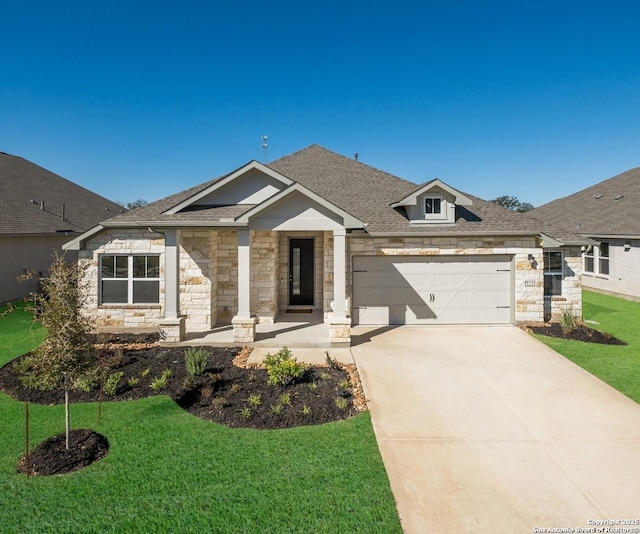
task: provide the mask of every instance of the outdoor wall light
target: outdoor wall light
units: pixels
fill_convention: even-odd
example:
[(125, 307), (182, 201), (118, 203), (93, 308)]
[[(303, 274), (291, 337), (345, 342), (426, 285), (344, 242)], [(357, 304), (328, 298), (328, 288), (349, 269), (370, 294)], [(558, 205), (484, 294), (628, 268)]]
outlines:
[(624, 251), (627, 252), (631, 249), (631, 245), (630, 242), (625, 242), (624, 245)]
[(528, 254), (528, 260), (530, 265), (532, 269), (536, 269), (537, 265), (537, 263), (533, 254)]

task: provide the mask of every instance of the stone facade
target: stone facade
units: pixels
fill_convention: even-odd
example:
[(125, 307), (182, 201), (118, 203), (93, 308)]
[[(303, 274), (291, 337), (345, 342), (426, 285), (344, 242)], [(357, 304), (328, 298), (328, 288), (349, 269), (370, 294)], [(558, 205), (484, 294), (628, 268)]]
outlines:
[[(156, 327), (164, 316), (164, 309), (162, 304), (164, 300), (164, 235), (160, 233), (138, 230), (105, 231), (86, 241), (86, 247), (78, 252), (78, 262), (86, 267), (84, 283), (87, 288), (87, 298), (85, 311), (95, 322), (97, 326), (133, 328), (140, 327)], [(158, 254), (160, 258), (160, 304), (154, 305), (139, 305), (99, 304), (99, 258), (101, 254)]]
[[(100, 326), (121, 327), (159, 327), (164, 317), (165, 270), (164, 265), (164, 234), (145, 230), (106, 230), (87, 240), (85, 248), (79, 252), (79, 261), (87, 266), (86, 279), (89, 289), (87, 311)], [(499, 255), (512, 257), (512, 272), (514, 323), (540, 322), (547, 316), (557, 318), (563, 309), (571, 307), (576, 314), (581, 315), (581, 256), (578, 247), (564, 249), (565, 271), (562, 296), (546, 300), (543, 295), (544, 277), (542, 250), (536, 238), (474, 238), (438, 237), (375, 238), (348, 233), (346, 243), (346, 293), (348, 303), (351, 292), (353, 256), (374, 255), (409, 255), (426, 256), (449, 255)], [(238, 239), (236, 230), (183, 230), (179, 232), (180, 254), (180, 312), (184, 319), (186, 331), (205, 331), (218, 324), (231, 324), (238, 311)], [(350, 337), (349, 320), (334, 322), (331, 317), (333, 297), (333, 235), (332, 231), (316, 232), (251, 231), (251, 313), (255, 320), (234, 324), (234, 330), (243, 331), (249, 337), (255, 330), (255, 322), (273, 322), (279, 309), (286, 309), (288, 302), (288, 273), (289, 239), (293, 237), (313, 237), (315, 246), (315, 309), (323, 309), (325, 321), (330, 325), (332, 342), (347, 342)], [(99, 256), (107, 253), (122, 254), (158, 254), (160, 258), (160, 303), (155, 305), (133, 305), (99, 304)], [(173, 329), (180, 335), (182, 326), (176, 324)]]
[(251, 293), (250, 297), (251, 307), (251, 313), (255, 316), (258, 323), (273, 323), (278, 309), (280, 260), (279, 237), (276, 232), (268, 231), (251, 231)]

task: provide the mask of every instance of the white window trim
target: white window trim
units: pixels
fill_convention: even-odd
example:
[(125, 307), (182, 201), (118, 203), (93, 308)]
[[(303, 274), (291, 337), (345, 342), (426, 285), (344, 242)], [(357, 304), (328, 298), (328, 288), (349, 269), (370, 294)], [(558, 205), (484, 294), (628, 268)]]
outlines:
[[(583, 274), (594, 277), (606, 279), (609, 279), (611, 267), (611, 247), (609, 242), (602, 242), (609, 245), (609, 256), (601, 256), (600, 245), (593, 246), (591, 252), (585, 252), (582, 254), (583, 262), (582, 261), (583, 269)], [(604, 274), (600, 272), (600, 259), (607, 259), (609, 263), (609, 273)], [(593, 258), (593, 271), (586, 270), (586, 258)]]
[[(116, 307), (121, 306), (152, 306), (160, 304), (160, 275), (156, 278), (135, 278), (133, 275), (133, 258), (141, 256), (148, 257), (160, 257), (160, 254), (146, 253), (103, 253), (99, 255), (98, 268), (98, 283), (99, 305)], [(113, 281), (122, 281), (126, 279), (122, 278), (105, 278), (102, 274), (102, 261), (103, 257), (128, 257), (127, 268), (127, 302), (118, 303), (114, 302), (103, 302), (102, 289), (102, 284), (103, 280)], [(133, 289), (134, 281), (158, 282), (158, 302), (133, 302)]]
[[(422, 198), (422, 212), (425, 220), (436, 220), (438, 221), (447, 219), (447, 214), (448, 204), (442, 195), (424, 195)], [(440, 202), (440, 213), (426, 213), (426, 202), (430, 199), (438, 199)]]

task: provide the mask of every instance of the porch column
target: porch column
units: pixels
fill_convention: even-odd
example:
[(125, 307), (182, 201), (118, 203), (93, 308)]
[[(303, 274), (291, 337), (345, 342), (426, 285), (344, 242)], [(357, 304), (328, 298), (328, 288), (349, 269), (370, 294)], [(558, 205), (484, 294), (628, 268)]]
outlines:
[(180, 274), (179, 263), (179, 247), (178, 230), (174, 228), (165, 230), (165, 310), (164, 319), (160, 321), (160, 328), (163, 341), (168, 342), (175, 342), (184, 340), (185, 328), (185, 317), (180, 317), (179, 298)]
[(345, 274), (346, 266), (346, 248), (345, 244), (346, 238), (346, 229), (333, 230), (334, 246), (334, 298), (333, 315), (335, 319), (346, 319), (346, 313), (345, 300), (346, 294), (346, 278)]
[(251, 318), (250, 307), (251, 281), (250, 254), (250, 229), (242, 229), (238, 231), (238, 279), (237, 283), (238, 305), (238, 313), (232, 320), (234, 342), (253, 342), (255, 338), (255, 318)]
[(334, 293), (333, 312), (330, 317), (329, 321), (330, 337), (330, 342), (335, 343), (350, 343), (350, 333), (351, 319), (347, 317), (346, 312), (346, 230), (344, 229), (333, 230), (334, 247), (333, 252), (334, 252), (333, 263)]

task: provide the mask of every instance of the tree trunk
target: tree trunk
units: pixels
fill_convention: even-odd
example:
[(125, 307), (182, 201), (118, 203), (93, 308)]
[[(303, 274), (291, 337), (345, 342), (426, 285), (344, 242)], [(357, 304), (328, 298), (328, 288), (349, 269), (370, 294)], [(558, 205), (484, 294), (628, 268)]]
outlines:
[(70, 448), (70, 425), (69, 402), (69, 387), (68, 382), (65, 378), (65, 425), (66, 439), (65, 443), (66, 445), (66, 449), (69, 450)]

